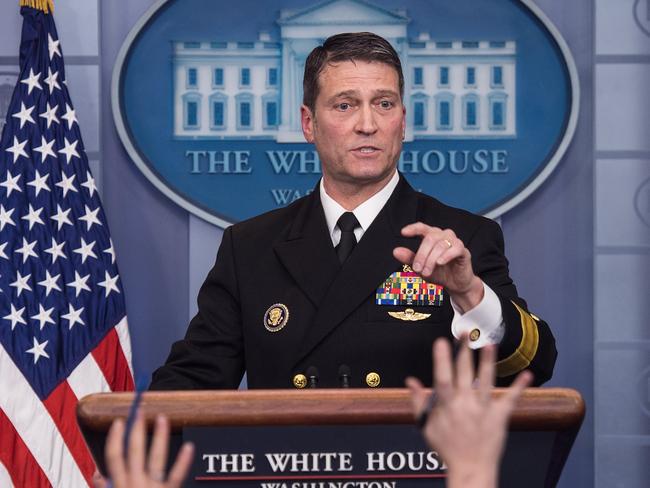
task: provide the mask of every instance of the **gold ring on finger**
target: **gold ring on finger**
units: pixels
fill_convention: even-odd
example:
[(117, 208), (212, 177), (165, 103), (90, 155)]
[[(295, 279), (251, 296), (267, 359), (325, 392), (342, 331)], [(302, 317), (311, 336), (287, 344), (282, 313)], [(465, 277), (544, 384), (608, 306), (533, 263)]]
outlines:
[(451, 248), (452, 247), (452, 243), (447, 239), (443, 239), (443, 241), (447, 244), (448, 248)]

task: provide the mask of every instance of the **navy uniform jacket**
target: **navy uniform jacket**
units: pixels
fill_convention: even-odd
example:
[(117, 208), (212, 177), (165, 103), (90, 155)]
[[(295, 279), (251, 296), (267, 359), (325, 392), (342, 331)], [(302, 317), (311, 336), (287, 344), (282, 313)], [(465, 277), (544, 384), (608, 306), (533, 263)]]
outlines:
[[(375, 291), (391, 273), (403, 269), (391, 252), (398, 245), (416, 250), (421, 239), (401, 237), (400, 228), (417, 221), (442, 228), (451, 228), (470, 250), (475, 273), (494, 290), (501, 301), (506, 330), (499, 349), (497, 370), (500, 384), (508, 384), (519, 370), (529, 368), (535, 375), (535, 382), (540, 385), (551, 377), (556, 356), (555, 341), (547, 324), (529, 314), (509, 275), (500, 227), (491, 220), (445, 205), (430, 197), (413, 190), (402, 177), (391, 197), (343, 265), (339, 264), (327, 228), (318, 190), (288, 206), (237, 224), (225, 230), (216, 261), (198, 295), (198, 313), (191, 322), (184, 339), (174, 344), (165, 365), (154, 372), (151, 390), (237, 388), (245, 370), (250, 388), (292, 388), (295, 374), (305, 373), (312, 366), (318, 370), (319, 387), (339, 387), (339, 365), (349, 366), (352, 387), (365, 387), (368, 373), (378, 373), (381, 387), (403, 387), (406, 376), (414, 376), (431, 385), (431, 345), (438, 336), (452, 337), (450, 327), (453, 311), (446, 293), (441, 306), (410, 307), (431, 315), (424, 320), (409, 323), (390, 316), (387, 311), (405, 311), (406, 306), (376, 305)], [(288, 312), (286, 326), (272, 333), (265, 326), (265, 313), (276, 304), (284, 304)]]

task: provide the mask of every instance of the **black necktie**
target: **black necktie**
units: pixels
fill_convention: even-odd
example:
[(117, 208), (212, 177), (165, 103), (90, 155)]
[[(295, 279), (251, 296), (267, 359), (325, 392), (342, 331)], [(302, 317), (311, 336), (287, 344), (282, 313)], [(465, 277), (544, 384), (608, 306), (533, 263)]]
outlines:
[(341, 238), (336, 250), (340, 263), (343, 264), (352, 252), (357, 242), (354, 232), (354, 229), (360, 225), (358, 221), (352, 212), (344, 212), (338, 221), (337, 224), (341, 232)]

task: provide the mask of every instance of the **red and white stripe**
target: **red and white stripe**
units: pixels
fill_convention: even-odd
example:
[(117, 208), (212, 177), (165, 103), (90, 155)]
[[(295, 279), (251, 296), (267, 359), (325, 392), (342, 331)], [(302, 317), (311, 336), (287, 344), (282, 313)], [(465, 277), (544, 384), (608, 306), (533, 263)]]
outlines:
[(77, 426), (75, 410), (79, 399), (90, 393), (127, 390), (133, 390), (134, 385), (131, 361), (131, 350), (126, 316), (104, 338), (77, 367), (44, 401), (40, 400), (4, 348), (0, 344), (0, 392), (4, 392), (0, 397), (0, 486), (33, 487), (79, 487), (92, 486), (92, 477), (95, 466), (89, 451)]

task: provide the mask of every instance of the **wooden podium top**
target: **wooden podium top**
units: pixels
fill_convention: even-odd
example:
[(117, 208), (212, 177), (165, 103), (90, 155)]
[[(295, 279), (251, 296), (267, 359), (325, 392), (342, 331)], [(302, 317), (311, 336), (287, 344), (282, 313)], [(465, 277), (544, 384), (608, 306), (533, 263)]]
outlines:
[[(185, 426), (338, 424), (408, 424), (413, 422), (409, 392), (405, 389), (324, 389), (320, 390), (266, 390), (145, 392), (142, 397), (141, 409), (147, 419), (152, 420), (156, 414), (162, 413), (169, 417), (173, 430), (179, 430)], [(565, 388), (529, 388), (523, 394), (511, 419), (510, 430), (531, 431), (563, 431), (580, 427), (585, 411), (584, 401), (577, 391)], [(114, 418), (127, 416), (135, 393), (90, 394), (79, 402), (77, 410), (78, 421), (84, 431), (106, 432)], [(493, 395), (498, 396), (503, 393), (503, 389), (496, 388)]]
[[(186, 427), (218, 427), (247, 429), (246, 436), (231, 434), (215, 441), (221, 446), (228, 445), (229, 452), (239, 452), (229, 442), (237, 443), (239, 439), (257, 439), (245, 449), (257, 449), (261, 460), (267, 449), (277, 449), (277, 444), (287, 440), (281, 435), (263, 435), (268, 430), (287, 425), (287, 435), (296, 430), (292, 427), (312, 429), (300, 442), (314, 438), (318, 442), (324, 430), (319, 426), (347, 426), (335, 438), (365, 425), (378, 426), (371, 431), (378, 433), (372, 444), (386, 441), (383, 429), (397, 427), (388, 440), (393, 447), (397, 430), (404, 436), (418, 435), (413, 444), (421, 443), (422, 439), (417, 430), (409, 427), (414, 423), (409, 392), (405, 389), (317, 389), (309, 390), (181, 391), (143, 393), (140, 408), (150, 424), (158, 413), (164, 413), (170, 420), (173, 431), (170, 442), (172, 458), (180, 446), (183, 432), (192, 432), (198, 429), (182, 430)], [(562, 388), (529, 388), (522, 394), (512, 417), (502, 472), (503, 486), (555, 486), (583, 420), (585, 409), (584, 401), (578, 391)], [(105, 435), (114, 419), (127, 416), (134, 400), (134, 393), (89, 394), (80, 401), (77, 408), (77, 418), (85, 438), (101, 471), (105, 473), (104, 458)], [(346, 450), (355, 449), (366, 452), (369, 439), (364, 435), (345, 440)], [(259, 481), (249, 480), (242, 487), (259, 486)], [(371, 480), (376, 473), (364, 472), (363, 476)], [(493, 396), (503, 395), (503, 389), (495, 389)], [(229, 479), (224, 484), (231, 486)], [(415, 485), (402, 483), (406, 487)]]

